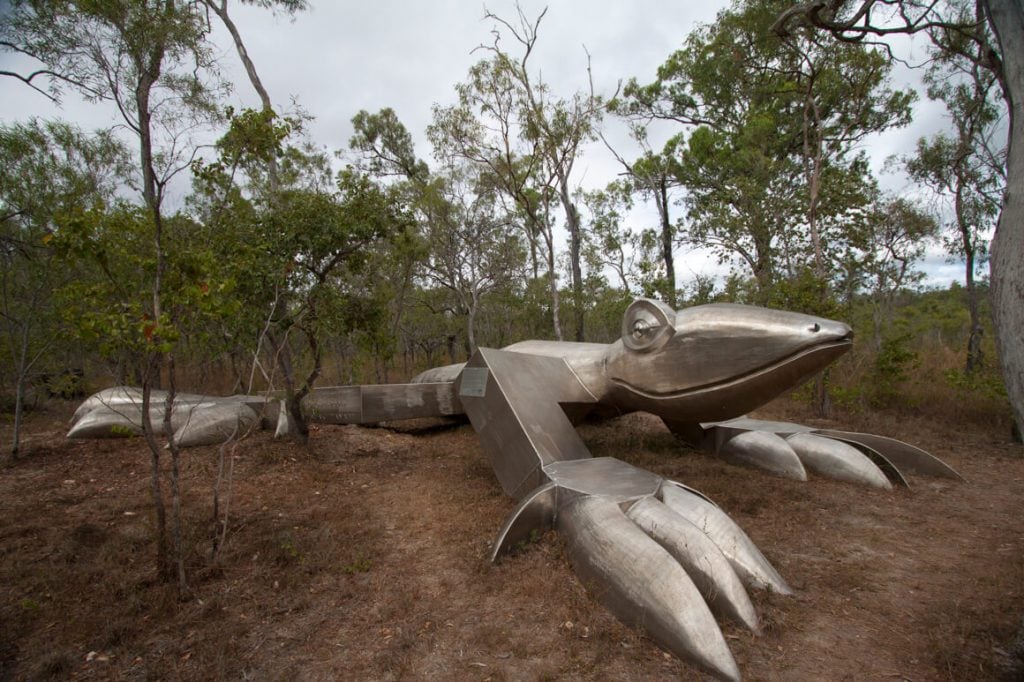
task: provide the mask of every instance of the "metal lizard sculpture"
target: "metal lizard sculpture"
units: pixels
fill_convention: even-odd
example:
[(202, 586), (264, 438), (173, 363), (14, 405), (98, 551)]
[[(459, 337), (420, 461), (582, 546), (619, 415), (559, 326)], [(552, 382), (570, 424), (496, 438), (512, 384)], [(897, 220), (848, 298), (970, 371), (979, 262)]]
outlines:
[[(745, 588), (762, 588), (789, 595), (790, 588), (748, 537), (721, 509), (699, 492), (615, 458), (592, 458), (572, 423), (590, 413), (608, 417), (642, 410), (658, 416), (681, 438), (737, 462), (758, 466), (779, 475), (806, 480), (808, 469), (817, 474), (883, 488), (907, 483), (901, 471), (960, 478), (952, 468), (920, 449), (890, 438), (749, 419), (742, 416), (820, 371), (852, 346), (852, 332), (846, 324), (801, 314), (730, 304), (713, 304), (676, 311), (655, 300), (638, 299), (625, 311), (620, 340), (610, 344), (527, 341), (500, 350), (481, 348), (465, 363), (428, 370), (408, 384), (334, 387), (314, 390), (302, 405), (312, 422), (367, 423), (431, 416), (468, 415), (505, 492), (520, 502), (493, 543), (491, 558), (494, 562), (539, 529), (555, 528), (565, 536), (572, 567), (619, 619), (643, 629), (663, 647), (722, 679), (736, 680), (741, 674), (712, 613), (733, 619), (756, 632), (760, 626)], [(189, 396), (182, 403), (182, 430), (202, 404), (207, 432), (212, 424), (220, 441), (244, 419), (255, 420), (251, 399)], [(99, 422), (84, 408), (69, 436), (96, 434), (112, 409), (123, 416), (133, 403), (113, 389), (103, 400), (94, 400)], [(287, 411), (279, 410), (278, 433), (288, 430)]]

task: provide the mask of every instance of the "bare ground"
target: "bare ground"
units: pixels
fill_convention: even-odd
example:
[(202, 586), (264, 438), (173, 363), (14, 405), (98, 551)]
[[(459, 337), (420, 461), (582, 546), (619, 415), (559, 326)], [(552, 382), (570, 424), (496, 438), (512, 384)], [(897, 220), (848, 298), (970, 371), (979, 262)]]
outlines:
[[(470, 427), (412, 432), (325, 426), (315, 432), (308, 450), (272, 441), (267, 433), (256, 434), (237, 447), (227, 544), (216, 567), (209, 564), (212, 486), (216, 470), (216, 447), (185, 451), (183, 473), (192, 596), (180, 601), (172, 589), (154, 582), (148, 454), (139, 440), (67, 441), (62, 438), (71, 407), (52, 407), (31, 417), (25, 458), (0, 471), (0, 679), (430, 679), (507, 680), (564, 679), (702, 679), (700, 674), (622, 625), (587, 594), (575, 578), (553, 533), (496, 567), (485, 561), (490, 541), (514, 504), (500, 492)], [(766, 630), (759, 637), (726, 623), (722, 626), (746, 680), (1019, 680), (1013, 641), (1024, 612), (1024, 464), (1021, 448), (984, 429), (911, 418), (864, 416), (853, 422), (824, 424), (906, 438), (948, 461), (967, 478), (964, 483), (913, 476), (910, 490), (881, 492), (822, 479), (801, 484), (728, 465), (702, 454), (682, 450), (659, 422), (642, 414), (581, 428), (595, 455), (613, 455), (701, 489), (741, 524), (797, 592), (793, 597), (754, 594)], [(780, 402), (760, 416), (802, 419), (799, 408)]]

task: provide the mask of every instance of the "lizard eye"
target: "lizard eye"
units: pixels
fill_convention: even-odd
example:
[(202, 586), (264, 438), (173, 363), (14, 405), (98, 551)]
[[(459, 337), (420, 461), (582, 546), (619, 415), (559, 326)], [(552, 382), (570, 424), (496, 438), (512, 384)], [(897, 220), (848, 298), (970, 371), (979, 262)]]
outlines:
[(650, 352), (663, 346), (675, 333), (675, 311), (663, 303), (649, 299), (638, 299), (631, 304), (624, 315), (622, 330), (622, 342), (628, 349), (639, 352)]

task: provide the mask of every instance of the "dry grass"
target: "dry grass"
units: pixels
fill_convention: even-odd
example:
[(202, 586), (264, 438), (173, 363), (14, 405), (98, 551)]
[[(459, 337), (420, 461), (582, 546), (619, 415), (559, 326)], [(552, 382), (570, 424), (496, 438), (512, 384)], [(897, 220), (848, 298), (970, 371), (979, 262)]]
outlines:
[[(214, 448), (187, 450), (184, 467), (192, 598), (181, 602), (171, 590), (153, 582), (146, 452), (138, 441), (66, 442), (62, 437), (68, 408), (31, 415), (25, 458), (0, 474), (0, 679), (487, 679), (494, 680), (699, 678), (693, 670), (617, 622), (584, 591), (567, 564), (558, 535), (551, 534), (495, 568), (485, 562), (489, 543), (514, 504), (500, 493), (469, 427), (413, 433), (346, 427), (321, 427), (308, 450), (275, 442), (262, 432), (239, 447), (229, 540), (217, 565), (209, 566)], [(658, 421), (638, 415), (580, 429), (595, 454), (617, 456), (702, 489), (742, 524), (798, 592), (792, 598), (755, 594), (765, 626), (761, 637), (724, 625), (734, 653), (749, 680), (894, 679), (933, 680), (1010, 679), (1010, 646), (1024, 606), (1024, 540), (1019, 519), (1024, 490), (1024, 462), (998, 431), (956, 422), (864, 411), (834, 425), (902, 436), (946, 459), (968, 477), (964, 484), (915, 477), (912, 491), (879, 492), (825, 480), (800, 484), (733, 467), (701, 454), (682, 451)], [(810, 421), (799, 402), (771, 405), (765, 416)]]

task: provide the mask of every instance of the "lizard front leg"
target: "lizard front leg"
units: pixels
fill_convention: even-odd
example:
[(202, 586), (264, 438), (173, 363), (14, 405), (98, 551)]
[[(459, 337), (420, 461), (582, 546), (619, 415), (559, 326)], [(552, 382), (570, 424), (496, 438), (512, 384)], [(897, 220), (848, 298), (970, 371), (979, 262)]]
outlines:
[(739, 679), (738, 669), (712, 612), (730, 617), (757, 632), (759, 623), (743, 584), (788, 593), (790, 589), (741, 529), (720, 509), (698, 492), (613, 458), (592, 458), (562, 408), (566, 404), (574, 411), (597, 402), (563, 359), (481, 349), (468, 363), (460, 378), (459, 399), (480, 437), (504, 490), (521, 501), (494, 542), (493, 561), (539, 529), (555, 528), (566, 537), (569, 558), (578, 576), (620, 620), (643, 629), (664, 648), (721, 678)]

